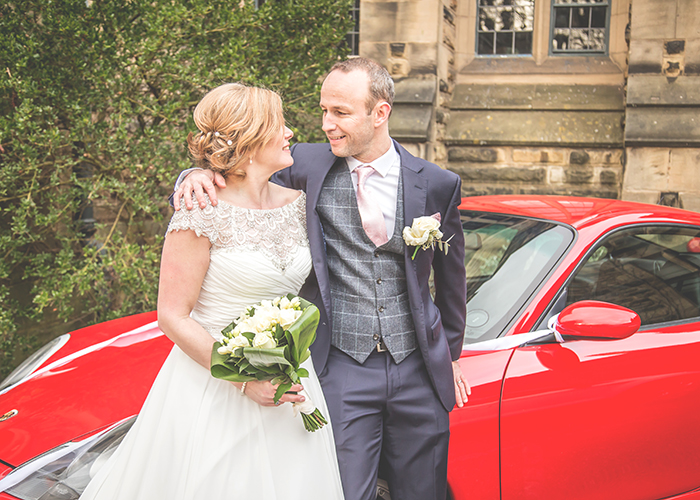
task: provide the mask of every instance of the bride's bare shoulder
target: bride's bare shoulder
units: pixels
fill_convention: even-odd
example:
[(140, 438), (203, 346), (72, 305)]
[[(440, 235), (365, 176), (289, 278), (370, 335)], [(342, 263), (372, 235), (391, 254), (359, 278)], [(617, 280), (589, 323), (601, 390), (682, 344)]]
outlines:
[(271, 184), (271, 189), (275, 190), (273, 191), (275, 198), (278, 203), (274, 204), (278, 206), (283, 206), (292, 203), (303, 194), (298, 190), (288, 188), (272, 183)]

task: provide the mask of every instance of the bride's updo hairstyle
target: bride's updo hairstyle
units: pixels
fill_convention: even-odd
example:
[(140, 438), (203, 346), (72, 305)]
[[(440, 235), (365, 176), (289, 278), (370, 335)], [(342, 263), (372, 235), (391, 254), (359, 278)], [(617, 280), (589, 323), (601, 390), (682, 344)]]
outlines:
[(239, 168), (245, 163), (251, 161), (252, 157), (278, 135), (284, 124), (281, 98), (274, 92), (266, 89), (248, 86), (237, 83), (227, 83), (215, 88), (206, 94), (194, 109), (193, 118), (199, 132), (195, 134), (189, 133), (187, 138), (188, 148), (195, 166), (221, 173), (225, 177), (231, 174), (246, 175)]

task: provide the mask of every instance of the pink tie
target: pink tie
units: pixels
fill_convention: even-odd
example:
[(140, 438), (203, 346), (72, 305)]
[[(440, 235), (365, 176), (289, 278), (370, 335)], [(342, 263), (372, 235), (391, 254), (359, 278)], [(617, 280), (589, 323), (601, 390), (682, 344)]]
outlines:
[(365, 187), (365, 182), (369, 176), (375, 173), (375, 169), (369, 165), (362, 165), (354, 169), (358, 176), (357, 197), (357, 201), (363, 227), (370, 240), (377, 246), (381, 246), (388, 241), (385, 222), (379, 204), (371, 198), (371, 194)]

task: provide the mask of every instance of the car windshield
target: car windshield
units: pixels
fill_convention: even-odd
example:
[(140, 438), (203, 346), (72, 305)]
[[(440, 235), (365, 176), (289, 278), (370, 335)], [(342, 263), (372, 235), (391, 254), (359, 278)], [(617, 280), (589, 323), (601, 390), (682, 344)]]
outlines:
[(546, 221), (491, 213), (462, 211), (462, 221), (465, 238), (465, 264), (467, 284), (467, 316), (464, 343), (469, 344), (496, 338), (503, 334), (516, 315), (523, 307), (566, 250), (574, 237), (573, 230), (569, 227)]

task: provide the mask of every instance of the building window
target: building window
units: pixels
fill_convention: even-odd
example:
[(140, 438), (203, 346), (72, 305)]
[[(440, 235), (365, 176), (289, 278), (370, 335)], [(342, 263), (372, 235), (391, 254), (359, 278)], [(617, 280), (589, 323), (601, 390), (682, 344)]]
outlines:
[(478, 8), (477, 47), (477, 54), (486, 56), (495, 55), (532, 55), (532, 47), (534, 20), (534, 8), (535, 0), (479, 0)]
[(359, 55), (359, 34), (360, 12), (360, 0), (354, 0), (353, 6), (351, 8), (351, 14), (353, 21), (353, 26), (346, 36), (346, 41), (348, 45), (351, 50), (351, 55)]
[(551, 54), (592, 53), (607, 53), (607, 47), (610, 1), (606, 0), (552, 0), (552, 25)]

